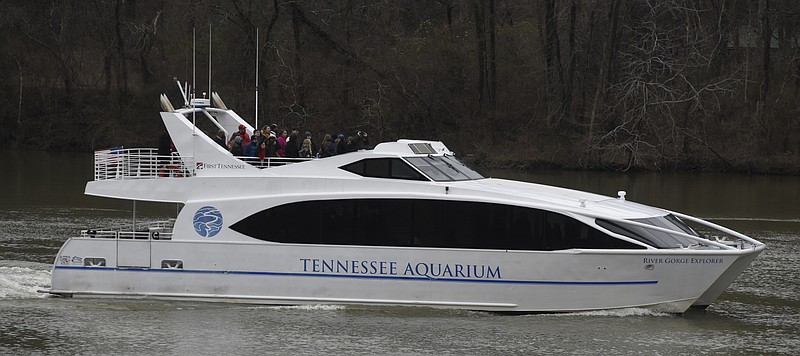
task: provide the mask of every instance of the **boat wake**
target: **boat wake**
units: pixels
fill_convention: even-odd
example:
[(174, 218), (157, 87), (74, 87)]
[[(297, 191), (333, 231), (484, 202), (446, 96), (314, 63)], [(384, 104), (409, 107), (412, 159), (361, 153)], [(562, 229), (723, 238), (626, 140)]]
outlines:
[(555, 314), (561, 316), (598, 316), (605, 317), (605, 316), (618, 317), (651, 316), (674, 316), (674, 314), (660, 312), (644, 308), (620, 308), (622, 309), (599, 310), (595, 311), (577, 312), (571, 313)]
[(317, 304), (313, 305), (297, 305), (275, 306), (263, 306), (255, 307), (260, 309), (281, 310), (290, 310), (313, 311), (329, 311), (342, 310), (346, 308), (346, 305), (326, 304)]
[(769, 222), (792, 223), (800, 223), (800, 219), (796, 218), (766, 218), (736, 217), (704, 217), (703, 219), (707, 220), (716, 221), (740, 221), (763, 222)]
[(0, 299), (16, 299), (41, 298), (45, 295), (37, 293), (37, 290), (49, 288), (51, 275), (49, 270), (29, 268), (30, 267), (14, 267), (0, 266)]

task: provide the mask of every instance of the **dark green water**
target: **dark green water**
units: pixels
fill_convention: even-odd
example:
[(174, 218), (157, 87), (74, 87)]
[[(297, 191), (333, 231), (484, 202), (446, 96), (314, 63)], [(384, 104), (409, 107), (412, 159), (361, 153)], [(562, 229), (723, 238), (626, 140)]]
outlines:
[[(49, 268), (62, 242), (82, 228), (122, 224), (131, 220), (130, 203), (83, 196), (83, 186), (92, 176), (91, 154), (5, 152), (0, 176), (0, 354), (324, 354), (557, 354), (741, 354), (762, 353), (797, 354), (800, 341), (800, 178), (719, 174), (648, 173), (640, 174), (558, 171), (539, 172), (493, 171), (488, 175), (574, 188), (614, 196), (618, 190), (626, 190), (628, 199), (714, 220), (767, 243), (769, 247), (741, 277), (706, 311), (691, 311), (681, 316), (660, 314), (636, 309), (572, 314), (507, 316), (473, 312), (410, 307), (362, 307), (340, 306), (281, 307), (150, 301), (76, 300), (41, 297), (36, 291), (49, 285)], [(169, 217), (175, 206), (138, 204), (138, 216), (144, 218)]]

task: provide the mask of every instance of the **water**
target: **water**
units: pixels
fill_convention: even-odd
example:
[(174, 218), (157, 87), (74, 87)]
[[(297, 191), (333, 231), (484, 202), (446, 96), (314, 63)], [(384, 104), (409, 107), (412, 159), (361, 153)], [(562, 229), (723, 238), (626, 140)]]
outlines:
[[(81, 229), (130, 222), (130, 203), (82, 196), (83, 186), (91, 176), (92, 162), (89, 154), (10, 152), (0, 152), (7, 163), (0, 176), (0, 354), (290, 354), (556, 354), (742, 354), (759, 353), (796, 354), (800, 344), (800, 201), (800, 177), (753, 176), (724, 174), (632, 174), (585, 172), (538, 172), (492, 171), (490, 175), (576, 188), (614, 196), (618, 190), (626, 190), (628, 199), (711, 219), (768, 243), (768, 248), (715, 303), (705, 311), (692, 310), (682, 315), (661, 314), (639, 309), (578, 313), (511, 316), (477, 312), (411, 307), (315, 306), (285, 307), (158, 301), (77, 300), (44, 297), (35, 291), (49, 286), (50, 267), (61, 243)], [(137, 204), (139, 218), (156, 219), (171, 216), (174, 206)]]

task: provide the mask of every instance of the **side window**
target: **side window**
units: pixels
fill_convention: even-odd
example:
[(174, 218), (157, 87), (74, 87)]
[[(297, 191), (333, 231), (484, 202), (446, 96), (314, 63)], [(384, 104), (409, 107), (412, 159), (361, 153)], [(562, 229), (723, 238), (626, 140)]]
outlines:
[(445, 237), (445, 223), (446, 205), (444, 201), (434, 200), (419, 200), (414, 201), (413, 212), (413, 220), (409, 222), (413, 227), (412, 231), (413, 237), (412, 245), (419, 247), (445, 247), (444, 239)]
[(398, 158), (375, 158), (373, 159), (366, 159), (340, 167), (342, 169), (366, 177), (399, 179), (427, 181), (429, 180), (402, 160)]
[(364, 176), (370, 177), (381, 178), (391, 178), (390, 165), (390, 160), (386, 159), (370, 159), (368, 160), (364, 160)]
[[(644, 247), (615, 238), (566, 215), (537, 209), (488, 203), (416, 199), (342, 199), (338, 200), (310, 201), (286, 204), (258, 212), (234, 224), (230, 228), (245, 235), (261, 240), (286, 243), (412, 247), (550, 251), (574, 248), (595, 249), (643, 249)], [(598, 219), (598, 225), (630, 237), (631, 232), (612, 223)], [(633, 238), (642, 239), (634, 234)]]

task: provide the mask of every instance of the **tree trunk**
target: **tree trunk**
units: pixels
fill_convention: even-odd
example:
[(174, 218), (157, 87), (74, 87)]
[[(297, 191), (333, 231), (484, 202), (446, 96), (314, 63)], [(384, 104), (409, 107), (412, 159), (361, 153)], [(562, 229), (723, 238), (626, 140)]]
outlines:
[(568, 74), (564, 92), (564, 110), (568, 122), (574, 122), (573, 107), (573, 102), (575, 74), (576, 54), (577, 50), (575, 30), (576, 26), (577, 6), (574, 0), (573, 0), (570, 7), (569, 47), (570, 51), (569, 57)]
[(769, 20), (769, 0), (761, 0), (759, 9), (761, 20), (761, 29), (763, 49), (762, 77), (760, 91), (760, 101), (765, 104), (770, 84), (770, 75), (769, 71), (770, 67), (770, 48), (772, 36), (772, 29)]
[(301, 22), (302, 21), (301, 17), (302, 15), (299, 9), (295, 7), (292, 12), (293, 16), (292, 21), (292, 27), (294, 38), (294, 45), (295, 49), (294, 58), (294, 72), (296, 75), (295, 82), (296, 98), (295, 96), (296, 104), (305, 109), (305, 87), (304, 72), (302, 66), (301, 56), (302, 50), (302, 43), (300, 38)]
[(477, 54), (478, 58), (478, 116), (482, 122), (484, 117), (484, 113), (486, 97), (485, 89), (486, 87), (486, 74), (487, 70), (486, 59), (486, 47), (485, 16), (483, 2), (482, 0), (476, 0), (474, 3), (474, 17), (476, 28)]
[[(271, 40), (271, 35), (279, 16), (280, 6), (279, 8), (278, 0), (273, 0), (273, 7), (274, 11), (272, 15), (265, 31), (264, 38), (262, 43), (257, 44), (259, 48), (256, 48), (256, 51), (260, 51), (262, 54), (259, 59), (259, 71), (267, 71), (269, 67), (268, 58), (266, 51)], [(270, 80), (268, 75), (260, 75), (260, 73), (256, 73), (258, 77), (262, 81), (260, 87), (262, 87), (263, 95), (263, 102), (267, 103), (271, 103), (270, 92)], [(260, 107), (266, 107), (265, 105)], [(259, 50), (263, 49), (263, 51)]]
[(495, 0), (488, 0), (488, 30), (487, 28), (489, 42), (488, 61), (488, 71), (487, 84), (489, 108), (489, 116), (490, 120), (494, 120), (496, 115), (496, 51), (496, 21)]
[(548, 105), (554, 104), (555, 110), (548, 110), (551, 125), (557, 125), (563, 115), (564, 103), (564, 79), (560, 51), (560, 41), (558, 35), (558, 25), (557, 18), (555, 14), (555, 0), (546, 0), (545, 19), (545, 26), (546, 46), (545, 50), (547, 71), (548, 88), (554, 88), (554, 90), (549, 90), (549, 93), (553, 94), (548, 101)]

